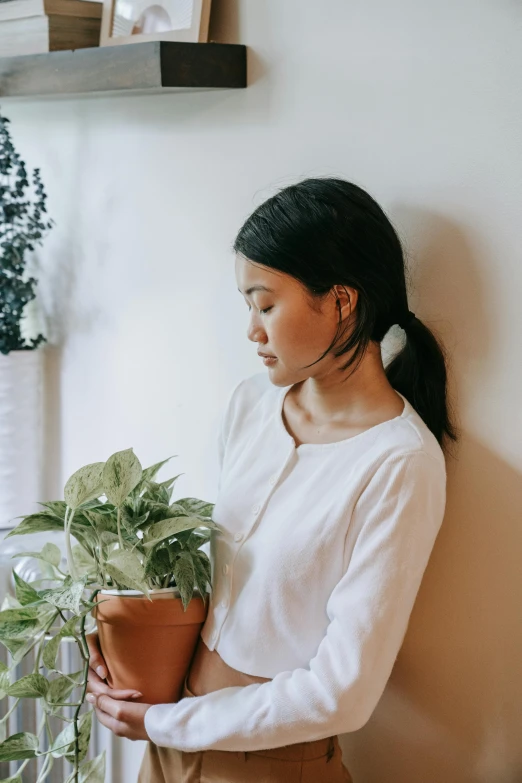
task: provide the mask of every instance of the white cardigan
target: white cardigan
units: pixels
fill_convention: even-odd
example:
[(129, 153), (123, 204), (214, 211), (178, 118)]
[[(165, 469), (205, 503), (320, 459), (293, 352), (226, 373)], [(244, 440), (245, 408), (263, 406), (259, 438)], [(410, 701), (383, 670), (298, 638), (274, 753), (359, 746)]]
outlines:
[(283, 399), (291, 387), (275, 387), (263, 372), (241, 381), (231, 393), (221, 423), (219, 450), (221, 473), (213, 517), (222, 529), (210, 542), (213, 590), (208, 616), (201, 633), (209, 649), (216, 649), (227, 664), (249, 674), (272, 678), (269, 682), (225, 688), (205, 695), (150, 707), (145, 716), (145, 729), (156, 744), (188, 751), (211, 749), (232, 751), (268, 749), (357, 730), (368, 721), (384, 690), (405, 635), (411, 612), (444, 514), (446, 495), (446, 465), (439, 443), (406, 398), (402, 414), (350, 438), (333, 443), (296, 445), (282, 419)]

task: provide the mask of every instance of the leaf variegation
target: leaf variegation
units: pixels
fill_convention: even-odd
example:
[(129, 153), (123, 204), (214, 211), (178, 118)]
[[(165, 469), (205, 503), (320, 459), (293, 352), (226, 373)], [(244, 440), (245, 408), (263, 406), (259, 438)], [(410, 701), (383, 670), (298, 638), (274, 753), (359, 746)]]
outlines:
[(143, 472), (141, 464), (131, 448), (116, 453), (111, 456), (105, 464), (102, 477), (103, 483), (103, 490), (108, 500), (118, 507), (122, 505), (124, 500), (141, 481)]
[(56, 664), (56, 659), (60, 643), (64, 637), (74, 637), (77, 618), (72, 618), (63, 625), (58, 633), (53, 637), (51, 639), (44, 648), (42, 658), (43, 662), (47, 669), (51, 670), (55, 670)]
[[(7, 694), (7, 690), (10, 684), (10, 676), (9, 669), (2, 661), (0, 664), (0, 700), (4, 698)], [(1, 738), (0, 737), (0, 741), (4, 741), (5, 737)]]
[[(74, 740), (75, 736), (74, 729), (74, 724), (70, 723), (65, 728), (55, 739), (51, 747), (51, 753), (53, 757), (58, 758), (64, 756), (70, 761), (74, 761)], [(86, 754), (90, 738), (92, 722), (92, 709), (81, 715), (78, 722), (79, 742), (79, 760), (82, 761)]]
[[(100, 755), (93, 759), (83, 763), (80, 767), (79, 772), (78, 783), (104, 783), (105, 779), (106, 753), (104, 750)], [(74, 783), (74, 773), (71, 774), (64, 783)]]
[(186, 498), (177, 499), (176, 503), (185, 509), (185, 513), (206, 518), (212, 516), (214, 504), (195, 498), (188, 497)]
[(68, 610), (73, 612), (77, 615), (80, 611), (80, 605), (85, 588), (86, 582), (86, 577), (84, 576), (78, 580), (74, 580), (68, 575), (61, 586), (56, 588), (41, 590), (39, 593), (40, 598), (61, 610)]
[(133, 490), (132, 494), (136, 495), (142, 492), (148, 481), (154, 480), (156, 476), (160, 469), (172, 459), (179, 455), (174, 455), (153, 465), (147, 468), (143, 469), (142, 476), (140, 481)]
[(143, 545), (146, 549), (155, 546), (159, 543), (179, 533), (192, 530), (201, 526), (218, 527), (212, 522), (202, 522), (198, 517), (192, 516), (180, 516), (182, 517), (168, 518), (158, 522), (148, 527), (143, 540)]
[(46, 696), (49, 688), (49, 682), (42, 674), (34, 673), (23, 677), (10, 685), (7, 690), (9, 696), (21, 698), (41, 698)]
[(76, 566), (78, 576), (81, 578), (96, 575), (97, 569), (94, 558), (85, 549), (85, 548), (79, 545), (75, 545), (72, 549), (73, 558)]
[(52, 543), (46, 543), (41, 552), (19, 552), (12, 555), (12, 558), (33, 558), (38, 559), (51, 565), (56, 568), (58, 568), (60, 564), (62, 556), (59, 547)]
[(65, 501), (69, 507), (75, 510), (81, 505), (97, 498), (104, 493), (102, 477), (105, 463), (101, 462), (95, 462), (87, 465), (79, 469), (70, 477), (65, 486), (64, 491), (64, 497)]
[(17, 535), (23, 535), (37, 532), (64, 531), (64, 522), (52, 513), (45, 512), (36, 512), (23, 518), (23, 520), (12, 530), (7, 534), (6, 538)]
[(15, 583), (15, 589), (17, 600), (24, 606), (39, 600), (39, 594), (30, 584), (25, 581), (13, 570), (13, 575)]
[(190, 553), (182, 552), (174, 564), (173, 570), (176, 583), (180, 593), (185, 610), (193, 595), (195, 583), (195, 575), (193, 562)]
[(46, 700), (49, 705), (54, 705), (63, 703), (76, 687), (81, 684), (83, 673), (84, 672), (80, 671), (70, 675), (60, 675), (50, 682), (46, 696)]
[(14, 761), (35, 758), (37, 754), (39, 744), (38, 739), (34, 734), (26, 732), (22, 732), (13, 735), (0, 744), (0, 762), (9, 761)]
[(148, 597), (148, 590), (146, 582), (144, 568), (137, 555), (129, 551), (115, 550), (110, 556), (106, 563), (106, 569), (109, 574), (119, 585), (123, 585), (130, 589), (135, 589), (145, 593)]

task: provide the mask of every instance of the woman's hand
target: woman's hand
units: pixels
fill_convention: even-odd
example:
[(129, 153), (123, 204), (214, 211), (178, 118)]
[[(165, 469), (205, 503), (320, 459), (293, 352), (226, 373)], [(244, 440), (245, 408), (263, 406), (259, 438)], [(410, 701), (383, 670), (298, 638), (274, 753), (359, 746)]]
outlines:
[(100, 723), (112, 731), (115, 735), (133, 740), (150, 740), (146, 731), (144, 722), (145, 714), (151, 705), (130, 703), (124, 700), (118, 700), (103, 694), (97, 696), (93, 693), (88, 693), (86, 699), (93, 704)]
[(100, 722), (118, 736), (122, 736), (131, 739), (149, 739), (144, 726), (144, 715), (150, 705), (132, 703), (131, 700), (142, 696), (141, 692), (131, 689), (113, 689), (104, 681), (107, 676), (107, 668), (100, 651), (98, 634), (94, 632), (86, 636), (89, 652), (89, 665), (87, 693), (86, 699), (94, 705), (97, 716)]

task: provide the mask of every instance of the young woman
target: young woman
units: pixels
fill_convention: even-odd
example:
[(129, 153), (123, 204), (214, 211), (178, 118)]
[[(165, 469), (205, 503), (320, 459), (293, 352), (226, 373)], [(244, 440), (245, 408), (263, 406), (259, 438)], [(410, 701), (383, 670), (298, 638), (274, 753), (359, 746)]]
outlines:
[[(445, 446), (456, 437), (447, 409), (445, 361), (441, 347), (431, 332), (408, 308), (403, 254), (397, 234), (382, 209), (362, 188), (341, 179), (313, 178), (285, 188), (257, 208), (242, 227), (234, 243), (237, 285), (250, 310), (248, 334), (269, 370), (244, 379), (233, 389), (222, 417), (219, 450), (221, 473), (214, 517), (223, 530), (211, 540), (213, 590), (207, 619), (179, 703), (152, 706), (132, 703), (132, 691), (113, 691), (103, 682), (105, 671), (94, 637), (91, 641), (90, 696), (101, 722), (120, 736), (149, 740), (138, 783), (244, 783), (250, 781), (345, 783), (352, 779), (342, 763), (337, 734), (357, 730), (368, 721), (383, 692), (404, 637), (418, 590), (443, 518), (446, 487)], [(404, 349), (384, 368), (379, 344), (394, 323), (406, 331)]]

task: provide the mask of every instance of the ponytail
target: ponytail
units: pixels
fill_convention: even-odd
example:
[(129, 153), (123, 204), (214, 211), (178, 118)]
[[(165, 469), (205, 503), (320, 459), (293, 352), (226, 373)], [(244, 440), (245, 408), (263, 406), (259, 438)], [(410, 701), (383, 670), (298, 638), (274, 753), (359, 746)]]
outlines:
[(450, 419), (447, 397), (447, 375), (444, 349), (429, 328), (418, 317), (414, 317), (405, 325), (406, 340), (403, 348), (390, 362), (385, 369), (387, 378), (394, 389), (404, 395), (416, 410), (442, 446), (445, 438), (456, 442), (458, 435)]

